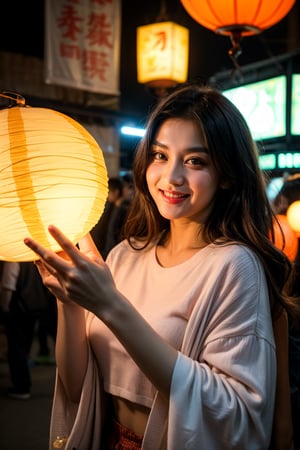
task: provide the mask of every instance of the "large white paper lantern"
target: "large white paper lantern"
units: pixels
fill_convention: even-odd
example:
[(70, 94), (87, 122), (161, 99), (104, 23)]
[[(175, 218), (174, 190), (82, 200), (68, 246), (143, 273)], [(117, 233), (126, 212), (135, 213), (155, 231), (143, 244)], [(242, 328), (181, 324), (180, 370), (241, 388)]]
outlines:
[(0, 260), (9, 261), (34, 261), (37, 257), (23, 242), (24, 238), (30, 236), (46, 247), (56, 251), (60, 249), (46, 229), (51, 224), (56, 225), (75, 243), (92, 229), (103, 212), (108, 190), (108, 176), (102, 151), (96, 141), (84, 127), (70, 117), (51, 109), (34, 107), (15, 106), (0, 110)]

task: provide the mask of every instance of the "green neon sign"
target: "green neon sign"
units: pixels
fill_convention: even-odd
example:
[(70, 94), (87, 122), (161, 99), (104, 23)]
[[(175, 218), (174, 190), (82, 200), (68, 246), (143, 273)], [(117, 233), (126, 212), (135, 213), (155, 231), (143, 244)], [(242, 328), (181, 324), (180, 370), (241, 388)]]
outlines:
[(270, 153), (259, 155), (259, 165), (261, 170), (287, 169), (300, 169), (300, 152), (283, 152), (278, 154), (274, 153)]
[(278, 168), (282, 169), (299, 168), (300, 168), (300, 153), (279, 153), (277, 156), (277, 162)]
[(261, 170), (272, 170), (276, 168), (276, 154), (272, 153), (268, 154), (260, 155), (259, 158), (259, 165)]

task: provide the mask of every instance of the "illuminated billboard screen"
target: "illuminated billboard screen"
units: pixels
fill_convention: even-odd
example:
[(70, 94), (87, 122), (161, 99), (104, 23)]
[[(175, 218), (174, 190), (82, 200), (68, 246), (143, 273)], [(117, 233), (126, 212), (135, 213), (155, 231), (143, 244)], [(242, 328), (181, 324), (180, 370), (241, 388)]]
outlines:
[[(286, 102), (287, 98), (286, 89), (286, 75), (281, 75), (275, 77), (233, 88), (223, 91), (223, 93), (240, 111), (243, 115), (250, 129), (255, 140), (261, 140), (286, 136)], [(299, 120), (296, 125), (300, 128)], [(298, 97), (300, 91), (298, 86)], [(298, 115), (300, 112), (298, 108)]]
[(300, 74), (293, 74), (292, 77), (291, 103), (291, 134), (296, 135), (300, 135)]

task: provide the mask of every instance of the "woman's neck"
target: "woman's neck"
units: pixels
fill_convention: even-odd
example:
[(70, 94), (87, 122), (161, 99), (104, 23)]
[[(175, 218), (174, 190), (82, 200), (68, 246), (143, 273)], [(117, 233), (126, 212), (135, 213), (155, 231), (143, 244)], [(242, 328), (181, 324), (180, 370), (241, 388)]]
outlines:
[(208, 242), (204, 240), (199, 224), (196, 225), (180, 227), (176, 226), (171, 228), (169, 233), (162, 242), (158, 244), (156, 252), (157, 258), (160, 264), (165, 267), (169, 267), (173, 265), (176, 265), (187, 260), (201, 249), (207, 246)]

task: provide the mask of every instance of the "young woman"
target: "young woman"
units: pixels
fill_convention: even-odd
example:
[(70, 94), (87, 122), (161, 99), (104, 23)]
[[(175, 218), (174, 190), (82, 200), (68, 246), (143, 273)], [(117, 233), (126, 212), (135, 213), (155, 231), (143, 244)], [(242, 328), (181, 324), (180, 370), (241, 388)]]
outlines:
[(80, 250), (54, 225), (49, 226), (49, 231), (62, 248), (62, 254), (56, 254), (29, 238), (24, 242), (41, 257), (38, 265), (45, 284), (58, 297), (57, 377), (52, 416), (50, 445), (80, 450), (93, 449), (193, 450), (206, 449), (267, 449), (270, 444), (276, 391), (276, 351), (272, 323), (285, 310), (292, 314), (297, 305), (286, 294), (291, 268), (289, 261), (271, 242), (273, 216), (265, 191), (265, 185), (258, 164), (257, 150), (245, 121), (232, 103), (211, 87), (192, 85), (181, 86), (159, 103), (150, 116), (145, 136), (137, 149), (134, 165), (135, 194), (125, 229), (126, 240), (115, 246), (104, 263), (89, 235), (80, 242)]

